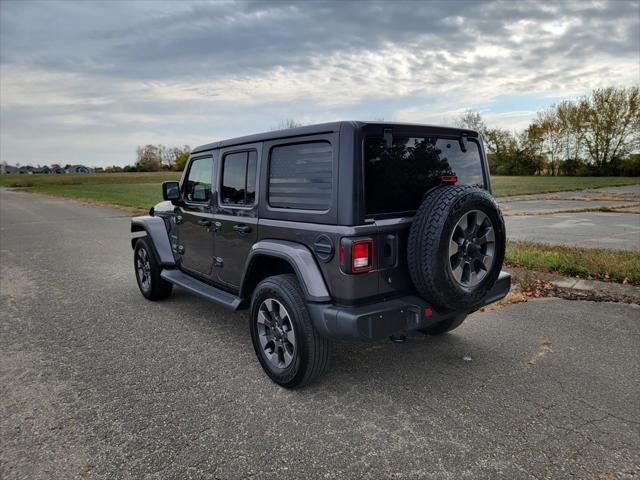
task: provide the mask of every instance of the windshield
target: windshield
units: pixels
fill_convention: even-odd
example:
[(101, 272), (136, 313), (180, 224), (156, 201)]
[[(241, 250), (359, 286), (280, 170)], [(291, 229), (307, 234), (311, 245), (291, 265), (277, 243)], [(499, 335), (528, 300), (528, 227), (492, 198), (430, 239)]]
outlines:
[(416, 211), (421, 204), (424, 193), (440, 183), (440, 176), (456, 175), (459, 183), (484, 187), (481, 158), (478, 144), (472, 140), (466, 141), (466, 152), (463, 152), (458, 139), (430, 137), (400, 137), (394, 135), (392, 148), (385, 149), (382, 137), (368, 137), (364, 143), (364, 165), (366, 213), (372, 215), (399, 212)]

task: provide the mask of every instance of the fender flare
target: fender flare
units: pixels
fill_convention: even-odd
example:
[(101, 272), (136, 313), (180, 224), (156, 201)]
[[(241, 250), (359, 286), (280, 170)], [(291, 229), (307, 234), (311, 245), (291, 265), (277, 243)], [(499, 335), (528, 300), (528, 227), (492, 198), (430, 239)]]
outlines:
[[(152, 242), (156, 255), (161, 266), (166, 267), (175, 267), (175, 261), (165, 224), (164, 220), (160, 217), (146, 215), (132, 218), (131, 221), (131, 232), (138, 232), (145, 231)], [(136, 238), (132, 238), (132, 247), (135, 247)]]
[(295, 271), (307, 301), (314, 302), (326, 302), (331, 300), (325, 281), (312, 253), (307, 247), (301, 244), (284, 240), (261, 240), (253, 245), (246, 261), (240, 287), (240, 296), (244, 298), (247, 294), (247, 282), (253, 262), (260, 257), (273, 257), (287, 261)]

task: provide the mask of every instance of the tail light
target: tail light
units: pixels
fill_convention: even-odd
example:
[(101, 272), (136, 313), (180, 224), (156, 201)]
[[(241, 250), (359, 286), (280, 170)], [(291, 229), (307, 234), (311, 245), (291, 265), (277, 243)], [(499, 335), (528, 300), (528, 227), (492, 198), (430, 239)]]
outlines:
[(357, 241), (352, 243), (352, 272), (358, 272), (369, 271), (373, 269), (373, 240), (364, 240), (362, 241)]
[(458, 180), (457, 176), (453, 175), (451, 176), (442, 176), (440, 177), (441, 181), (441, 183), (446, 184), (455, 184)]
[(345, 273), (362, 273), (370, 271), (374, 269), (374, 244), (373, 239), (369, 238), (361, 239), (342, 238), (340, 248), (340, 261), (342, 269)]

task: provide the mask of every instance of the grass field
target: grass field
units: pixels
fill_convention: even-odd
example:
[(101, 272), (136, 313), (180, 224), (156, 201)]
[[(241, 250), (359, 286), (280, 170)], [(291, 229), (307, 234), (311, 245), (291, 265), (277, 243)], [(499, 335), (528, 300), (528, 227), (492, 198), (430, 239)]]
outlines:
[(563, 177), (529, 176), (522, 177), (514, 176), (492, 176), (492, 181), (493, 193), (495, 197), (521, 195), (528, 194), (578, 190), (611, 186), (619, 186), (636, 184), (640, 184), (640, 177)]
[(505, 259), (506, 265), (547, 272), (552, 272), (572, 276), (577, 276), (619, 282), (640, 283), (640, 252), (570, 247), (524, 242), (508, 241)]
[[(30, 191), (109, 203), (125, 207), (146, 209), (161, 200), (160, 182), (167, 180), (177, 180), (180, 176), (180, 172), (159, 172), (153, 173), (75, 174), (51, 175), (0, 175), (0, 186), (17, 187)], [(493, 194), (498, 196), (518, 195), (534, 193), (543, 193), (609, 186), (640, 184), (640, 177), (518, 177), (492, 176)]]
[(154, 173), (72, 174), (50, 175), (0, 175), (0, 186), (21, 188), (28, 191), (114, 204), (120, 206), (147, 210), (161, 199), (161, 182), (168, 180), (178, 180), (181, 172), (156, 172)]

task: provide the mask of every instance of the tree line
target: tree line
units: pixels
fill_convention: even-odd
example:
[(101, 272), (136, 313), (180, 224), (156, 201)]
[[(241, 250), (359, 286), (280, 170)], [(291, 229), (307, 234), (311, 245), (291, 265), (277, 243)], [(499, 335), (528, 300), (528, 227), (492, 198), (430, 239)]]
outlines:
[(148, 145), (136, 147), (136, 161), (134, 165), (128, 165), (124, 167), (116, 166), (112, 166), (105, 168), (104, 172), (144, 172), (167, 171), (183, 171), (190, 154), (191, 148), (187, 145), (180, 147), (167, 147), (161, 144), (156, 145), (148, 144)]
[(640, 87), (620, 88), (610, 87), (596, 90), (574, 101), (564, 101), (538, 112), (536, 118), (523, 132), (512, 132), (505, 129), (488, 127), (479, 112), (467, 111), (457, 119), (456, 126), (479, 131), (483, 136), (491, 172), (500, 175), (634, 176), (640, 176)]

